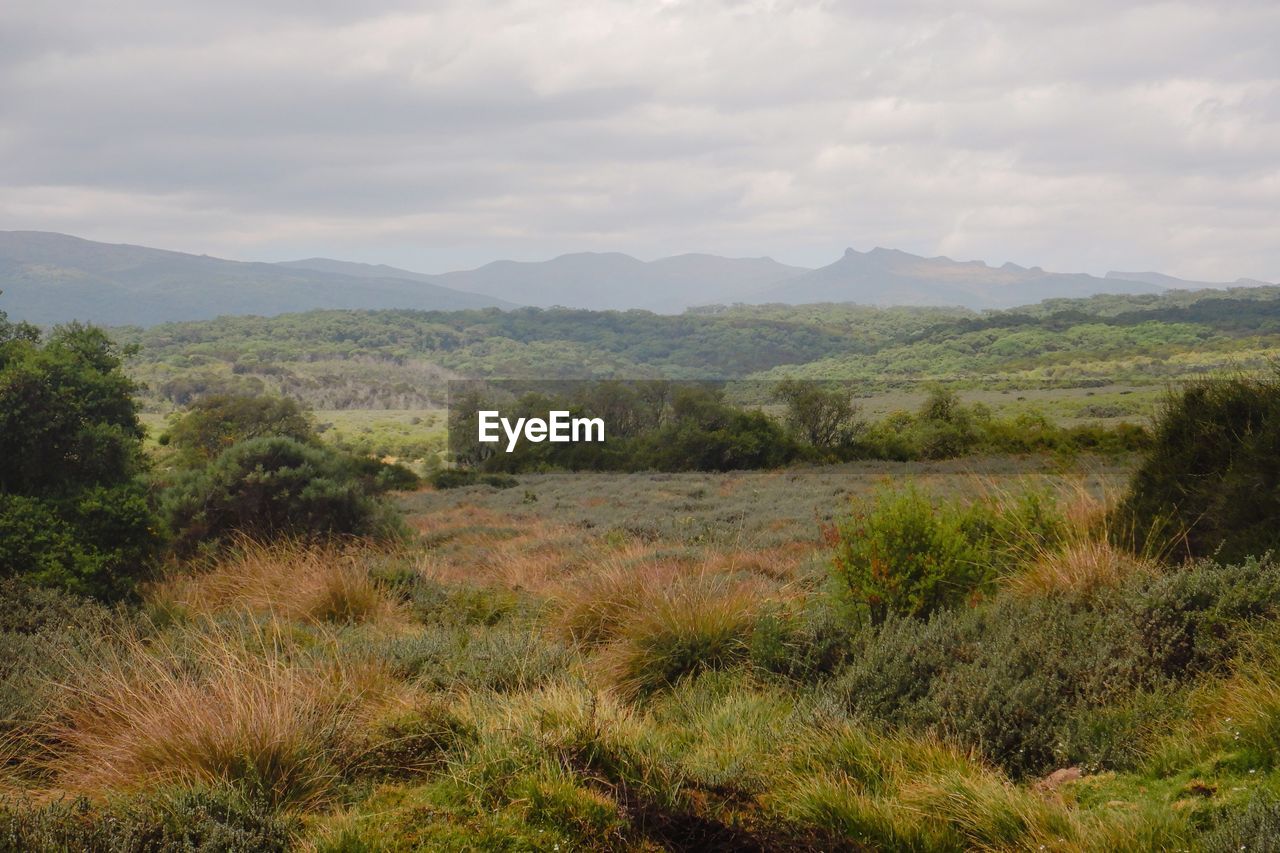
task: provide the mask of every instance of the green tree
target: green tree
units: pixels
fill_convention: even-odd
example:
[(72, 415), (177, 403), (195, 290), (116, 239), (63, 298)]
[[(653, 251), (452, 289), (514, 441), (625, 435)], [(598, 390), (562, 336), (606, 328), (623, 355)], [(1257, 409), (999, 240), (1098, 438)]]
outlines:
[(192, 553), (205, 543), (216, 546), (235, 533), (261, 537), (296, 535), (312, 538), (339, 535), (362, 535), (389, 532), (396, 527), (395, 521), (370, 493), (378, 487), (363, 480), (355, 459), (323, 447), (307, 445), (289, 437), (274, 436), (250, 439), (228, 448), (206, 467), (185, 471), (164, 495), (164, 515), (175, 536), (175, 549), (180, 553)]
[(816, 382), (797, 380), (783, 380), (775, 390), (775, 396), (787, 405), (787, 424), (800, 440), (816, 448), (827, 450), (849, 445), (865, 427), (859, 416), (859, 410), (847, 390), (826, 387)]
[(180, 452), (188, 464), (202, 464), (208, 462), (236, 443), (249, 439), (267, 436), (285, 436), (304, 443), (315, 443), (316, 434), (311, 415), (293, 399), (268, 395), (214, 394), (197, 399), (180, 418), (176, 419), (165, 435), (169, 444)]
[(125, 354), (100, 329), (76, 324), (56, 328), (43, 343), (39, 331), (26, 324), (12, 324), (0, 312), (0, 575), (24, 577), (37, 583), (107, 598), (125, 596), (152, 561), (162, 541), (140, 477), (144, 469), (141, 451), (142, 428), (137, 417), (134, 385), (120, 368)]

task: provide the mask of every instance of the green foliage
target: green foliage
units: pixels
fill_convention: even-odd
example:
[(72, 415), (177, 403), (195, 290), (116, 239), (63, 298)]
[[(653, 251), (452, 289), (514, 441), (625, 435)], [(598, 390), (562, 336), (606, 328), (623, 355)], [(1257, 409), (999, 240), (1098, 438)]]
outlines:
[(71, 850), (99, 853), (158, 853), (170, 850), (183, 850), (198, 853), (250, 853), (289, 850), (298, 827), (296, 820), (287, 819), (260, 803), (230, 789), (193, 790), (177, 789), (153, 792), (129, 798), (117, 798), (105, 804), (95, 804), (86, 799), (62, 800), (43, 805), (12, 801), (0, 805), (0, 849), (52, 853)]
[(236, 533), (265, 538), (283, 535), (318, 537), (338, 535), (366, 535), (390, 532), (388, 517), (354, 475), (350, 459), (336, 452), (282, 437), (248, 439), (227, 449), (205, 468), (185, 472), (165, 494), (163, 508), (179, 553), (190, 553), (202, 542), (220, 543)]
[(776, 388), (775, 395), (787, 405), (786, 423), (800, 441), (818, 449), (829, 450), (848, 447), (865, 427), (859, 416), (859, 409), (853, 402), (847, 389), (827, 388), (815, 383), (784, 379)]
[(1063, 523), (1046, 497), (1032, 493), (1006, 501), (978, 500), (966, 506), (940, 502), (912, 486), (902, 490), (882, 490), (871, 500), (856, 503), (850, 516), (837, 523), (829, 532), (834, 548), (832, 572), (841, 590), (857, 605), (866, 609), (873, 623), (881, 623), (890, 613), (918, 618), (965, 601), (1011, 567), (1061, 536)]
[(845, 668), (832, 687), (855, 714), (921, 730), (936, 730), (976, 748), (1011, 772), (1023, 776), (1075, 763), (1123, 769), (1138, 758), (1141, 739), (1162, 727), (1177, 706), (1158, 697), (1207, 673), (1223, 672), (1248, 636), (1250, 627), (1280, 616), (1280, 569), (1270, 562), (1247, 561), (1238, 565), (1195, 564), (1158, 576), (1136, 575), (1107, 599), (1002, 595), (979, 607), (940, 612), (927, 621), (895, 616), (858, 635)]
[(159, 547), (158, 525), (138, 476), (142, 470), (140, 426), (133, 396), (135, 385), (121, 372), (122, 352), (98, 329), (76, 325), (57, 328), (42, 346), (34, 330), (9, 325), (0, 314), (0, 575), (21, 575), (38, 583), (111, 599), (129, 595), (136, 580), (148, 570)]
[(1141, 545), (1160, 551), (1164, 539), (1180, 536), (1191, 555), (1219, 554), (1221, 559), (1232, 560), (1280, 548), (1280, 422), (1280, 376), (1197, 381), (1168, 398), (1157, 419), (1152, 446), (1132, 479), (1129, 491), (1119, 511), (1118, 527), (1132, 531)]
[(293, 399), (269, 395), (214, 394), (200, 397), (188, 407), (187, 411), (175, 419), (167, 432), (167, 444), (180, 452), (188, 464), (205, 464), (235, 444), (248, 439), (269, 436), (284, 436), (302, 443), (315, 443), (317, 438), (311, 416)]
[(1252, 797), (1245, 808), (1231, 811), (1222, 817), (1202, 841), (1202, 849), (1210, 853), (1236, 853), (1240, 851), (1255, 851), (1259, 853), (1280, 853), (1280, 799), (1273, 794), (1259, 794)]

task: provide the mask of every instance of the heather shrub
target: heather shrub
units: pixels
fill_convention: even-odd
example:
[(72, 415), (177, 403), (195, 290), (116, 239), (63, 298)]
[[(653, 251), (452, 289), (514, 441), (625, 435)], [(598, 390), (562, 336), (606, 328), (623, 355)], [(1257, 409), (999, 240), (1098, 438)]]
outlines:
[(977, 607), (938, 612), (925, 621), (894, 615), (856, 635), (846, 666), (829, 687), (854, 714), (920, 730), (935, 730), (973, 747), (1015, 775), (1038, 773), (1068, 763), (1116, 767), (1137, 761), (1137, 742), (1177, 707), (1158, 698), (1207, 673), (1224, 673), (1253, 626), (1273, 618), (1280, 612), (1280, 571), (1268, 562), (1250, 561), (1231, 567), (1202, 562), (1160, 575), (1133, 574), (1106, 597), (1062, 593), (1046, 597), (1005, 593)]
[(15, 800), (0, 804), (0, 849), (50, 853), (74, 850), (95, 853), (157, 853), (169, 850), (182, 850), (197, 853), (266, 853), (289, 850), (300, 827), (297, 821), (282, 815), (267, 804), (228, 786), (196, 789), (160, 789), (99, 804), (83, 798), (40, 804)]

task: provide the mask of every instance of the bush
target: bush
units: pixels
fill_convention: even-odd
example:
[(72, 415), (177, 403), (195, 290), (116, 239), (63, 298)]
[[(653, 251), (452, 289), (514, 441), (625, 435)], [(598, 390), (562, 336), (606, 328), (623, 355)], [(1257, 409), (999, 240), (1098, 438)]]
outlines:
[(1061, 538), (1064, 523), (1049, 499), (1031, 492), (1014, 500), (980, 500), (965, 508), (939, 503), (914, 487), (879, 492), (874, 499), (856, 504), (851, 516), (827, 532), (835, 548), (832, 570), (838, 586), (878, 624), (891, 613), (919, 617), (964, 601), (999, 575)]
[(287, 437), (303, 443), (314, 444), (317, 438), (311, 416), (294, 399), (266, 395), (213, 394), (202, 397), (194, 402), (183, 415), (175, 420), (162, 438), (171, 447), (178, 451), (188, 464), (206, 464), (235, 444), (248, 439), (272, 436)]
[(158, 524), (139, 478), (142, 469), (141, 430), (133, 397), (135, 386), (121, 371), (123, 354), (100, 330), (76, 325), (57, 328), (42, 347), (35, 329), (10, 326), (0, 312), (0, 576), (21, 575), (36, 583), (106, 598), (126, 597), (152, 564), (159, 548)]
[(940, 614), (923, 626), (896, 619), (858, 640), (840, 689), (858, 711), (881, 719), (907, 721), (924, 728), (937, 725), (976, 746), (1014, 772), (1034, 772), (1066, 764), (1123, 768), (1140, 759), (1141, 738), (1179, 711), (1168, 695), (1207, 673), (1221, 673), (1238, 650), (1249, 625), (1280, 614), (1280, 572), (1254, 564), (1225, 567), (1207, 564), (1166, 576), (1131, 575), (1106, 598), (1065, 590), (1046, 598), (1006, 594), (986, 606), (967, 612)]
[(1138, 737), (1168, 713), (1168, 705), (1142, 696), (1175, 689), (1201, 675), (1224, 672), (1253, 624), (1280, 616), (1280, 567), (1253, 560), (1233, 567), (1201, 562), (1165, 575), (1134, 574), (1104, 598), (1066, 592), (1048, 598), (1005, 593), (977, 608), (938, 612), (925, 622), (895, 615), (857, 636), (845, 667), (830, 688), (855, 714), (921, 730), (937, 730), (979, 750), (1014, 774), (1032, 774), (1073, 762), (1094, 765), (1135, 759)]
[(63, 680), (77, 661), (92, 660), (111, 645), (107, 640), (128, 625), (126, 614), (93, 600), (54, 589), (37, 587), (19, 579), (0, 579), (0, 739), (12, 732), (27, 730), (47, 707), (57, 682)]
[(1280, 800), (1273, 794), (1258, 793), (1252, 797), (1245, 808), (1232, 811), (1224, 815), (1201, 841), (1200, 849), (1213, 853), (1235, 853), (1239, 851), (1249, 851), (1259, 853), (1280, 853)]
[(185, 473), (164, 496), (164, 510), (179, 553), (192, 553), (201, 542), (223, 543), (235, 532), (258, 538), (291, 535), (314, 538), (341, 535), (389, 534), (394, 524), (352, 474), (348, 459), (333, 451), (305, 445), (287, 437), (255, 438), (230, 447), (206, 468)]
[(299, 826), (264, 804), (227, 787), (157, 792), (97, 805), (84, 798), (41, 805), (15, 801), (0, 805), (0, 849), (49, 853), (73, 850), (97, 853), (158, 853), (169, 850), (182, 850), (197, 853), (255, 853), (259, 851), (287, 851)]
[(1206, 380), (1190, 383), (1180, 393), (1169, 396), (1157, 418), (1152, 445), (1132, 479), (1129, 492), (1119, 509), (1118, 527), (1132, 530), (1149, 550), (1162, 550), (1162, 538), (1185, 534), (1185, 548), (1191, 555), (1218, 555), (1221, 560), (1232, 561), (1280, 548), (1280, 421), (1280, 376), (1262, 379), (1240, 377), (1224, 381)]

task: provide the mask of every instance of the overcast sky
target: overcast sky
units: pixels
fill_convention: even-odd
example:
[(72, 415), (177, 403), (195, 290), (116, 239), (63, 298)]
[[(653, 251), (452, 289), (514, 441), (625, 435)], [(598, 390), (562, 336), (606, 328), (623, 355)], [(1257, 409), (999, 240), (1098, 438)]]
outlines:
[(589, 0), (585, 2), (350, 0), (5, 0), (0, 3), (0, 229), (39, 229), (243, 259), (275, 260), (316, 255), (389, 263), (434, 273), (499, 258), (539, 259), (570, 251), (619, 250), (647, 258), (689, 251), (761, 256), (814, 266), (830, 262), (845, 248), (878, 246), (1066, 270), (1158, 269), (1188, 277), (1280, 279), (1280, 2), (1123, 3), (1115, 0), (802, 2)]

